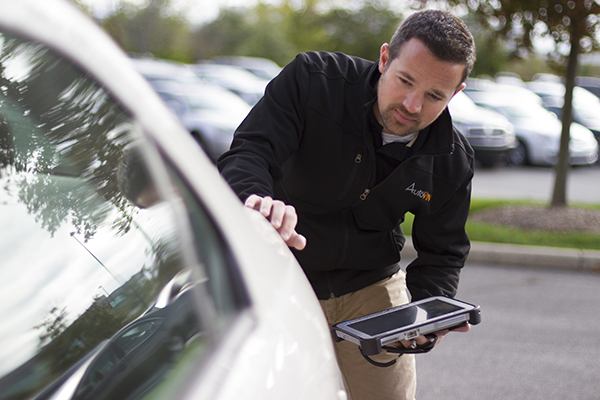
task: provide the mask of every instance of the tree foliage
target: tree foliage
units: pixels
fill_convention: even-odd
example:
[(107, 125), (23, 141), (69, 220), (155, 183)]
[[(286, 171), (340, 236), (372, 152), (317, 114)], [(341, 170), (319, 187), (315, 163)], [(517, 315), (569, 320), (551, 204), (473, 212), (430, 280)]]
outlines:
[(125, 2), (120, 2), (117, 12), (102, 22), (102, 26), (117, 42), (125, 51), (139, 53), (151, 53), (158, 57), (190, 62), (189, 42), (191, 29), (190, 22), (181, 14), (165, 12), (169, 5), (171, 0), (148, 0), (146, 4), (136, 5)]
[(556, 176), (551, 206), (561, 207), (566, 205), (566, 186), (569, 164), (569, 152), (570, 130), (572, 119), (572, 108), (573, 90), (578, 67), (578, 59), (580, 54), (599, 47), (596, 38), (600, 30), (600, 4), (593, 0), (465, 0), (433, 1), (421, 0), (420, 5), (425, 6), (429, 3), (441, 4), (472, 13), (481, 23), (486, 25), (503, 37), (512, 45), (513, 55), (523, 56), (533, 49), (535, 38), (551, 37), (556, 44), (555, 51), (551, 53), (550, 61), (561, 73), (565, 79), (565, 99), (562, 114), (562, 129), (558, 159), (556, 166)]
[(326, 0), (308, 0), (299, 7), (295, 7), (288, 1), (275, 5), (260, 2), (251, 12), (245, 8), (224, 8), (216, 19), (193, 29), (183, 16), (165, 12), (171, 0), (149, 0), (149, 4), (135, 5), (121, 1), (118, 11), (101, 23), (104, 28), (127, 52), (150, 53), (158, 57), (188, 62), (220, 56), (252, 56), (269, 58), (282, 65), (287, 64), (297, 53), (312, 50), (340, 51), (374, 60), (378, 58), (380, 45), (390, 40), (401, 19), (386, 3), (379, 0), (366, 0), (354, 9), (329, 7)]

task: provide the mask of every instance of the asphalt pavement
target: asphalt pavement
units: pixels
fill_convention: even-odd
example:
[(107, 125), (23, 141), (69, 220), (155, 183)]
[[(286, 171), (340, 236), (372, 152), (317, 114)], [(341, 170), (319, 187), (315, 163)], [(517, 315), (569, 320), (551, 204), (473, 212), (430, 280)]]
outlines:
[[(474, 242), (462, 275), (457, 298), (481, 306), (482, 323), (473, 327), (469, 333), (451, 333), (430, 353), (417, 355), (417, 400), (538, 400), (600, 400), (600, 251), (588, 251), (550, 247), (510, 245)], [(554, 182), (554, 171), (550, 168), (502, 168), (476, 170), (473, 186), (473, 198), (529, 199), (549, 202)], [(572, 169), (568, 181), (568, 202), (600, 204), (600, 166)], [(409, 240), (403, 254), (403, 266), (416, 256)]]
[[(499, 166), (491, 169), (477, 168), (473, 179), (473, 198), (485, 199), (489, 198), (504, 199), (521, 199), (550, 202), (554, 187), (555, 175), (553, 168), (547, 167), (515, 167)], [(600, 163), (592, 166), (570, 168), (567, 178), (567, 203), (575, 203), (600, 204)]]
[(481, 305), (482, 322), (467, 333), (450, 333), (430, 353), (417, 355), (417, 400), (600, 400), (600, 274), (594, 273), (495, 266), (468, 263), (462, 273), (457, 299)]

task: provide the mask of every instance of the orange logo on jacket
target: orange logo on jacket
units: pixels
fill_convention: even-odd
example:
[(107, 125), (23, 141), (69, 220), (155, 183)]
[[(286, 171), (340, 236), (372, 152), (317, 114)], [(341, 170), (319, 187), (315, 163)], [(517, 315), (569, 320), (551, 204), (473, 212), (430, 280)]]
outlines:
[(431, 201), (431, 194), (428, 192), (421, 190), (415, 188), (415, 184), (414, 182), (404, 190), (411, 192), (414, 195), (426, 201)]

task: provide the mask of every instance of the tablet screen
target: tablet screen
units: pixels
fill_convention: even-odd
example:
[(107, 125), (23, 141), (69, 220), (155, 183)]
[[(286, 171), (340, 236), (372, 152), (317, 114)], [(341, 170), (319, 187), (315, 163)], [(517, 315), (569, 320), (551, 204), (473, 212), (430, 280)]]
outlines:
[(374, 336), (380, 333), (397, 329), (403, 326), (407, 326), (415, 324), (419, 324), (436, 317), (452, 312), (461, 310), (463, 308), (438, 300), (423, 303), (377, 316), (373, 318), (353, 323), (347, 326)]

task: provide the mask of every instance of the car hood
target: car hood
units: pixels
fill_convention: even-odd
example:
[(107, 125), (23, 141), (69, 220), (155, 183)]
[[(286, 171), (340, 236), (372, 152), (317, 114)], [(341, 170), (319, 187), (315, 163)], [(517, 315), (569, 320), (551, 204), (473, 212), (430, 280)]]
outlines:
[(588, 142), (592, 144), (597, 142), (594, 135), (589, 129), (582, 125), (577, 123), (572, 123), (571, 125), (570, 136), (572, 140), (576, 140)]
[(506, 117), (495, 111), (489, 110), (483, 107), (477, 107), (476, 112), (460, 112), (460, 110), (452, 109), (452, 120), (456, 123), (460, 124), (479, 125), (491, 126), (496, 127), (500, 127), (506, 130), (512, 130), (512, 124)]
[(523, 118), (513, 119), (512, 122), (517, 130), (524, 130), (552, 137), (559, 137), (561, 132), (561, 124), (559, 120), (553, 117), (553, 118), (542, 119), (540, 118)]

